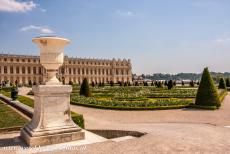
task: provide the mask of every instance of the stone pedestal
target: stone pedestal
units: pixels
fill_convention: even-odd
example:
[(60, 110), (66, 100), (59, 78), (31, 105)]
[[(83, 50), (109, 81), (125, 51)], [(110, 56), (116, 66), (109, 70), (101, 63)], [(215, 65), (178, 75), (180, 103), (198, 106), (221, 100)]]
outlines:
[(37, 86), (33, 86), (33, 90), (35, 99), (34, 114), (32, 119), (21, 131), (21, 137), (28, 145), (33, 146), (45, 145), (66, 142), (77, 140), (84, 139), (85, 135), (82, 131), (80, 127), (78, 126), (72, 121), (70, 109), (70, 94), (72, 90), (72, 87), (68, 85), (41, 85)]

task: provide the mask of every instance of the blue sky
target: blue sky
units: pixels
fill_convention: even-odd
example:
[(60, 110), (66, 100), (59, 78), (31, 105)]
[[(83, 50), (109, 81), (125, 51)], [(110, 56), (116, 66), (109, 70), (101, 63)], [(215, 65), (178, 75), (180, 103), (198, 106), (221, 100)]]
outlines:
[(211, 71), (226, 72), (230, 72), (230, 0), (33, 0), (0, 0), (0, 52), (18, 54), (28, 54), (39, 55), (39, 50), (31, 41), (33, 37), (44, 35), (55, 35), (68, 38), (72, 41), (65, 49), (65, 53), (69, 56), (77, 57), (106, 58), (130, 58), (133, 65), (133, 73), (142, 74), (150, 74), (159, 72), (164, 73), (195, 72), (201, 72), (207, 65)]

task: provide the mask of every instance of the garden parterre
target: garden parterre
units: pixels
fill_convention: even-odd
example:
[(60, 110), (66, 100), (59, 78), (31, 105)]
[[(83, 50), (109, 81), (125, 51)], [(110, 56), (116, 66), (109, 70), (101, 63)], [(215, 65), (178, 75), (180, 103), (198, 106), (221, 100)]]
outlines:
[(162, 107), (177, 106), (184, 107), (194, 102), (194, 99), (196, 95), (197, 89), (193, 88), (176, 88), (169, 90), (165, 88), (160, 88), (141, 86), (122, 87), (118, 86), (112, 87), (108, 86), (102, 87), (91, 87), (92, 93), (92, 97), (85, 97), (79, 96), (79, 86), (73, 86), (73, 92), (71, 95), (71, 100), (72, 104), (87, 105), (96, 106), (113, 107), (117, 108), (121, 107), (126, 108), (147, 108)]

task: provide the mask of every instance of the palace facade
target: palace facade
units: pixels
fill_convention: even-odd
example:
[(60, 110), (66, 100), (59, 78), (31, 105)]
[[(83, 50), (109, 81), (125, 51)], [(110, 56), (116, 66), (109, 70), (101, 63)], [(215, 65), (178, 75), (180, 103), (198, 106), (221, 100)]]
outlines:
[[(91, 59), (75, 58), (71, 58), (65, 55), (63, 66), (60, 67), (57, 74), (58, 79), (64, 83), (69, 85), (69, 82), (80, 84), (84, 78), (88, 79), (89, 83), (93, 82), (97, 83), (101, 82), (102, 83), (107, 83), (111, 81), (115, 83), (120, 82), (118, 81), (125, 82), (132, 82), (132, 68), (130, 59), (126, 60), (127, 59), (119, 60), (121, 59), (116, 60), (114, 59), (110, 60), (104, 59)], [(9, 81), (12, 83), (27, 84), (31, 83), (38, 84), (43, 84), (47, 78), (47, 74), (45, 69), (40, 63), (39, 56), (18, 55), (4, 54), (0, 54), (0, 84), (4, 81)]]

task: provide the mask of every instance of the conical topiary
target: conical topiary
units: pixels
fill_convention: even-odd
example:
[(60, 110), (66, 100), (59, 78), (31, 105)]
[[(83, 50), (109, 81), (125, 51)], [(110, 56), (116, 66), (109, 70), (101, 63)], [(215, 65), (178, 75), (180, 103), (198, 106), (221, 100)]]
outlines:
[(80, 95), (82, 95), (86, 97), (92, 96), (91, 95), (91, 94), (88, 82), (86, 78), (84, 78), (82, 85), (81, 83), (80, 91)]
[(218, 88), (221, 89), (226, 89), (226, 84), (224, 78), (221, 78), (219, 82), (219, 84)]
[(209, 72), (208, 68), (205, 68), (203, 72), (202, 76), (197, 93), (196, 98), (195, 104), (197, 105), (208, 106), (215, 106), (219, 107), (220, 106), (220, 102), (219, 95), (217, 89), (214, 84), (214, 82)]
[(230, 79), (228, 78), (226, 78), (226, 87), (230, 87)]

